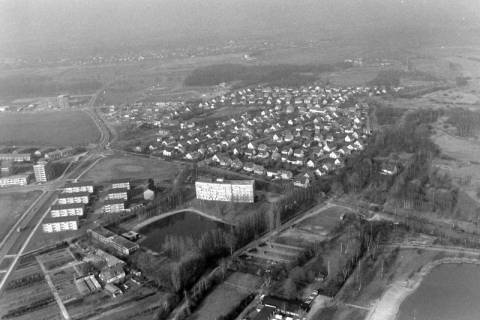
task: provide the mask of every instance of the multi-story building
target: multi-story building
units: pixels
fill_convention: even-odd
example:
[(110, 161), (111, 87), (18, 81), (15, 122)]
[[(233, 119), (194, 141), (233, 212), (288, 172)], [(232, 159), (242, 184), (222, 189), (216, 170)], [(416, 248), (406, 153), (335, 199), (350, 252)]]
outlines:
[(128, 190), (130, 190), (130, 180), (128, 179), (115, 179), (117, 180), (113, 180), (112, 183), (111, 188), (114, 189), (119, 189), (124, 188)]
[(52, 217), (75, 216), (83, 216), (84, 214), (84, 205), (82, 204), (72, 203), (74, 204), (56, 204), (51, 207), (51, 209), (50, 213)]
[(4, 177), (0, 177), (0, 187), (17, 186), (22, 186), (27, 185), (30, 179), (30, 174), (20, 174), (16, 175), (13, 175)]
[(116, 213), (125, 211), (125, 207), (124, 202), (122, 199), (107, 199), (109, 200), (105, 200), (103, 207), (104, 212), (107, 213)]
[(74, 151), (74, 149), (70, 147), (67, 147), (69, 148), (60, 149), (46, 153), (45, 156), (46, 159), (51, 160), (56, 160), (73, 155)]
[(31, 161), (31, 154), (29, 153), (3, 153), (1, 154), (0, 155), (0, 160), (5, 161), (21, 162), (26, 161)]
[(107, 200), (118, 199), (123, 199), (124, 201), (128, 200), (128, 189), (124, 188), (120, 188), (116, 189), (110, 189), (107, 195)]
[(91, 228), (87, 231), (91, 236), (94, 239), (113, 249), (122, 255), (129, 255), (139, 249), (139, 245), (106, 229), (102, 227), (100, 227), (93, 230)]
[(43, 232), (47, 233), (58, 232), (73, 230), (78, 230), (78, 216), (67, 216), (65, 217), (47, 217), (43, 220), (42, 225)]
[(33, 167), (36, 182), (46, 182), (51, 179), (52, 175), (51, 168), (48, 162), (44, 160), (39, 160)]
[(59, 194), (58, 199), (58, 203), (61, 204), (72, 204), (76, 203), (76, 204), (80, 203), (87, 204), (89, 203), (89, 199), (90, 193), (88, 192), (77, 192), (75, 193), (63, 193)]
[(209, 180), (201, 180), (195, 182), (196, 194), (197, 199), (217, 201), (236, 202), (243, 202), (254, 203), (254, 180), (219, 180), (215, 181)]
[(75, 193), (84, 192), (93, 193), (94, 189), (94, 185), (93, 182), (89, 181), (68, 181), (62, 189), (63, 193)]

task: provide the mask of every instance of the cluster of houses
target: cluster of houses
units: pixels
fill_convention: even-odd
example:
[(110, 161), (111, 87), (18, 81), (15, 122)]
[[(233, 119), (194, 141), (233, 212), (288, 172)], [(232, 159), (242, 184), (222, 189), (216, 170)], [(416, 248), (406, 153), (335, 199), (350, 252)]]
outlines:
[(85, 215), (85, 207), (90, 201), (90, 197), (94, 190), (94, 186), (93, 182), (85, 181), (70, 181), (65, 184), (55, 202), (51, 207), (48, 215), (42, 222), (42, 228), (43, 232), (48, 233), (78, 230), (79, 218)]
[[(371, 131), (368, 115), (368, 104), (355, 102), (357, 97), (368, 95), (380, 95), (386, 93), (386, 89), (374, 87), (336, 88), (305, 87), (296, 89), (282, 88), (257, 87), (238, 91), (178, 110), (170, 117), (155, 124), (160, 126), (156, 142), (148, 146), (148, 151), (155, 155), (165, 158), (199, 162), (203, 164), (215, 165), (234, 170), (241, 170), (253, 176), (262, 176), (273, 179), (293, 180), (295, 185), (305, 188), (315, 176), (322, 176), (344, 165), (345, 157), (364, 148), (367, 138)], [(200, 110), (218, 109), (227, 106), (234, 112), (236, 107), (247, 107), (249, 111), (233, 116), (227, 116), (200, 124), (194, 121), (178, 121), (178, 117), (185, 119), (190, 112), (196, 114)]]

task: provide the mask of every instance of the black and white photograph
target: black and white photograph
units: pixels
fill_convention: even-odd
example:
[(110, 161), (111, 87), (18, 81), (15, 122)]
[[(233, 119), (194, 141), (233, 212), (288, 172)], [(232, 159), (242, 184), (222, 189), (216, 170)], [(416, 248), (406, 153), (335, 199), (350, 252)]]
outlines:
[(0, 320), (480, 320), (480, 0), (0, 0)]

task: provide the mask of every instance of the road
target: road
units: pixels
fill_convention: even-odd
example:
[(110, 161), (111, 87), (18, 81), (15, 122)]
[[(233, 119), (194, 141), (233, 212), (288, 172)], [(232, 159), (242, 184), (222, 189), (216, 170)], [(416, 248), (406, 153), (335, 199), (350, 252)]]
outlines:
[[(1, 291), (11, 273), (33, 237), (35, 233), (41, 225), (42, 220), (47, 216), (54, 201), (58, 193), (58, 189), (65, 184), (66, 181), (72, 179), (79, 179), (99, 161), (105, 157), (105, 152), (110, 142), (111, 136), (110, 130), (98, 114), (94, 108), (95, 100), (103, 88), (93, 95), (86, 108), (81, 109), (91, 117), (100, 132), (100, 137), (95, 148), (88, 150), (86, 154), (78, 160), (77, 166), (69, 173), (64, 172), (60, 177), (53, 181), (40, 185), (27, 186), (33, 190), (41, 190), (42, 193), (29, 208), (25, 211), (12, 229), (0, 243), (0, 262), (4, 257), (13, 258), (13, 262), (9, 266), (0, 282), (0, 291)], [(68, 314), (63, 313), (65, 319), (68, 319)], [(20, 226), (21, 232), (16, 231)], [(20, 190), (25, 191), (25, 187)]]

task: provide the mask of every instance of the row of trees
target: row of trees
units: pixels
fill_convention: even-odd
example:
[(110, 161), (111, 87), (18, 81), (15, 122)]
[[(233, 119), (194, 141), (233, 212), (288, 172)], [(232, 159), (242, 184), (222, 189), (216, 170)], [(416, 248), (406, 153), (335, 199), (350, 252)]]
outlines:
[(448, 117), (447, 122), (453, 126), (457, 129), (457, 134), (462, 137), (466, 137), (473, 136), (477, 131), (480, 127), (480, 113), (472, 111), (467, 109), (461, 108), (455, 108), (448, 111)]

